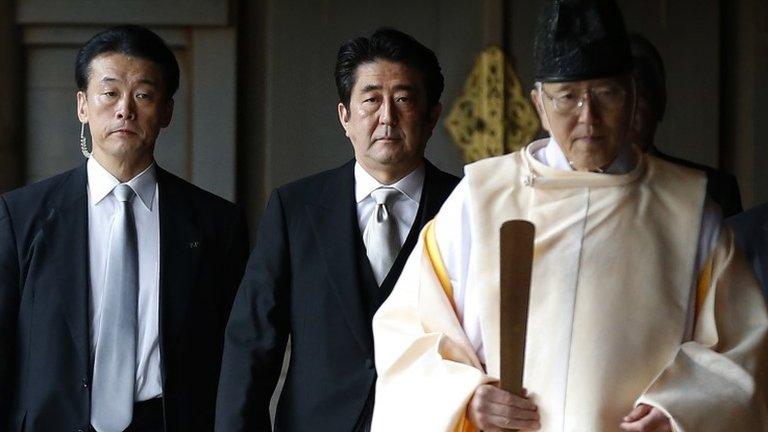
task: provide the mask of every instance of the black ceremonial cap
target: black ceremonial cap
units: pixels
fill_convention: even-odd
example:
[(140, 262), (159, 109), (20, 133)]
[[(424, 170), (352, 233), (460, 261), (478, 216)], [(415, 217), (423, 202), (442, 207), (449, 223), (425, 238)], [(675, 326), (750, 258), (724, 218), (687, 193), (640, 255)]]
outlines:
[(622, 14), (613, 0), (553, 0), (544, 10), (539, 20), (534, 48), (536, 59), (536, 81), (551, 82), (576, 81), (618, 75), (630, 71), (632, 66), (632, 57)]

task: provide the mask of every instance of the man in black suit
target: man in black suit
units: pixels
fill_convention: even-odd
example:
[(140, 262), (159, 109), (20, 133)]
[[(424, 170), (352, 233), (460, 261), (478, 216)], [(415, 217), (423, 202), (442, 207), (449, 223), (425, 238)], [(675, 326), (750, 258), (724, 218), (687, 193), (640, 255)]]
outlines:
[(632, 131), (636, 142), (644, 151), (665, 160), (705, 172), (708, 180), (707, 191), (709, 197), (721, 206), (724, 218), (742, 212), (742, 206), (738, 184), (734, 176), (714, 168), (671, 156), (661, 152), (655, 145), (655, 136), (659, 123), (663, 120), (665, 112), (667, 99), (665, 69), (659, 52), (651, 42), (641, 35), (636, 33), (630, 33), (629, 38), (634, 64), (633, 76), (637, 87), (637, 107)]
[(338, 112), (340, 122), (353, 146), (355, 158), (340, 167), (282, 186), (273, 192), (259, 228), (256, 247), (252, 253), (227, 328), (217, 408), (216, 430), (222, 432), (270, 430), (268, 405), (280, 373), (287, 340), (291, 336), (291, 356), (286, 382), (278, 403), (275, 431), (361, 431), (369, 428), (374, 398), (375, 371), (371, 322), (373, 315), (389, 294), (423, 226), (432, 218), (459, 180), (437, 169), (423, 158), (425, 146), (440, 115), (443, 77), (435, 54), (407, 34), (391, 29), (380, 29), (369, 38), (359, 37), (343, 44), (339, 50), (335, 73), (339, 97)]
[(120, 26), (99, 33), (79, 50), (76, 65), (78, 116), (83, 125), (88, 124), (94, 151), (90, 154), (81, 136), (82, 151), (91, 158), (79, 167), (36, 184), (9, 192), (0, 198), (0, 427), (4, 431), (50, 432), (69, 431), (209, 431), (213, 429), (216, 393), (225, 324), (248, 254), (244, 221), (235, 205), (202, 190), (159, 168), (152, 157), (158, 133), (171, 122), (174, 95), (179, 83), (179, 68), (174, 56), (159, 36), (140, 26)]

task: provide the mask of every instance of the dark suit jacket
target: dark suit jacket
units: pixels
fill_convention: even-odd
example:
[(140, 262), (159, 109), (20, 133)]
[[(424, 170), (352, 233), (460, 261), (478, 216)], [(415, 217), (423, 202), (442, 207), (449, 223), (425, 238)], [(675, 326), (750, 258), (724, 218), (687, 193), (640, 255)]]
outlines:
[[(52, 432), (89, 430), (91, 370), (89, 328), (89, 301), (87, 172), (85, 163), (78, 168), (33, 185), (0, 196), (0, 429), (4, 431)], [(237, 285), (243, 272), (248, 250), (244, 220), (235, 206), (158, 168), (160, 235), (160, 339), (166, 431), (209, 431), (213, 429), (215, 401), (225, 325)]]
[(707, 184), (707, 193), (709, 197), (719, 204), (723, 213), (723, 217), (728, 217), (739, 213), (743, 211), (738, 184), (736, 178), (732, 175), (705, 165), (698, 164), (690, 161), (674, 157), (661, 152), (654, 146), (650, 146), (648, 153), (673, 163), (706, 172), (708, 181)]
[(423, 190), (416, 220), (402, 249), (381, 288), (377, 286), (367, 259), (358, 223), (354, 190), (354, 160), (343, 166), (279, 188), (273, 192), (259, 228), (256, 246), (249, 260), (245, 276), (238, 292), (227, 329), (217, 409), (216, 431), (270, 431), (268, 405), (280, 373), (287, 339), (291, 335), (290, 364), (286, 381), (278, 404), (275, 431), (329, 431), (338, 432), (359, 430), (371, 417), (373, 388), (376, 379), (371, 322), (374, 313), (389, 294), (424, 224), (433, 217), (459, 180), (455, 177), (442, 172), (427, 162)]
[(734, 233), (737, 244), (743, 249), (753, 266), (758, 277), (762, 284), (765, 297), (768, 298), (768, 202), (748, 211), (727, 219), (726, 224), (731, 227)]

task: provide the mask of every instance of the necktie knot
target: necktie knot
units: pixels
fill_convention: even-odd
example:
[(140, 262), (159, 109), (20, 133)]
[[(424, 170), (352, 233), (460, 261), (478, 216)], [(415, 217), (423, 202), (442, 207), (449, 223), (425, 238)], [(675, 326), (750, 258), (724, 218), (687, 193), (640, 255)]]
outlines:
[(387, 205), (391, 203), (395, 197), (401, 193), (399, 190), (391, 187), (381, 187), (371, 192), (371, 196), (377, 205)]
[(381, 285), (389, 271), (401, 247), (397, 225), (395, 218), (390, 217), (388, 208), (401, 192), (395, 188), (387, 187), (382, 187), (371, 192), (371, 197), (376, 202), (376, 207), (367, 224), (363, 237), (367, 253), (377, 284)]
[(115, 187), (113, 193), (117, 200), (121, 202), (130, 202), (135, 195), (134, 191), (128, 184), (122, 183)]

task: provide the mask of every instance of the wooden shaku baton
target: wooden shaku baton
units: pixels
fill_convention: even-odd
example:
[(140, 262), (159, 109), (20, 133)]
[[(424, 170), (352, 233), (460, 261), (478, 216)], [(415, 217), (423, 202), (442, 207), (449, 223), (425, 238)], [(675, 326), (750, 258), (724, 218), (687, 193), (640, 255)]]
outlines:
[(521, 395), (523, 378), (527, 323), (533, 254), (535, 228), (533, 224), (524, 220), (511, 220), (503, 223), (500, 229), (500, 388), (517, 395)]

